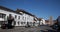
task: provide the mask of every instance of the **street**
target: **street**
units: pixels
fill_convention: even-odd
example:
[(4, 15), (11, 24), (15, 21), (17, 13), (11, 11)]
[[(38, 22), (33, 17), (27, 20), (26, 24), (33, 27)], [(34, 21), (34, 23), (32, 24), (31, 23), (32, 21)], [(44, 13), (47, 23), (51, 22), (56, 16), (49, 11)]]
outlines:
[(40, 32), (40, 30), (45, 30), (45, 31), (53, 29), (51, 27), (45, 26), (41, 26), (39, 27), (31, 27), (27, 28), (23, 27), (16, 27), (13, 29), (1, 29), (0, 27), (0, 32)]
[(0, 32), (37, 32), (38, 31), (37, 28), (30, 28), (20, 27), (16, 27), (13, 29), (1, 29), (0, 27)]

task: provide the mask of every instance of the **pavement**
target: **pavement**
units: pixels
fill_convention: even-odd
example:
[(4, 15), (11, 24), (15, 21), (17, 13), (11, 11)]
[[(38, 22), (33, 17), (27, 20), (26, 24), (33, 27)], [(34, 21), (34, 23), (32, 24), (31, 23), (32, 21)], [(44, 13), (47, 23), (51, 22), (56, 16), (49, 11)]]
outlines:
[(52, 28), (48, 26), (42, 26), (38, 27), (31, 27), (27, 28), (23, 27), (15, 27), (12, 29), (1, 29), (0, 27), (0, 32), (40, 32), (40, 30), (47, 30), (45, 31), (49, 30), (47, 29), (52, 30)]

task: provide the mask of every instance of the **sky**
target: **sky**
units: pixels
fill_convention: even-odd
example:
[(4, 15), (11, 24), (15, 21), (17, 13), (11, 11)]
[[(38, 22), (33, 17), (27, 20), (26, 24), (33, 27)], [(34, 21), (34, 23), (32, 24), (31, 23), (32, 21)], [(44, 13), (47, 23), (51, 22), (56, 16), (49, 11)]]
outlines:
[(0, 0), (0, 5), (3, 6), (4, 6), (13, 10), (20, 9), (22, 9), (34, 15), (39, 18), (49, 19), (50, 16), (52, 16), (54, 20), (57, 19), (58, 16), (60, 16), (60, 0)]

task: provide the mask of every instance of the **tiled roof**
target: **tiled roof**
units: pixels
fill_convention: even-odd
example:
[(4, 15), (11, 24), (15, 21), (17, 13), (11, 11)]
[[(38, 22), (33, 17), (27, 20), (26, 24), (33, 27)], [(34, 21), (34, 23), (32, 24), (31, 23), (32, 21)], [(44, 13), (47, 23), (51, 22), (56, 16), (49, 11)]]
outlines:
[(43, 18), (38, 18), (39, 21), (43, 20), (41, 19)]
[(10, 9), (3, 6), (0, 6), (0, 9), (11, 12), (19, 14), (22, 14), (15, 11)]
[(0, 9), (11, 12), (19, 14), (22, 14), (18, 12), (22, 12), (32, 16), (34, 17), (36, 16), (26, 11), (21, 9), (17, 9), (16, 11), (10, 9), (3, 6), (0, 6)]
[(16, 11), (18, 12), (22, 12), (35, 17), (35, 15), (33, 15), (30, 13), (26, 11), (21, 9), (17, 9)]

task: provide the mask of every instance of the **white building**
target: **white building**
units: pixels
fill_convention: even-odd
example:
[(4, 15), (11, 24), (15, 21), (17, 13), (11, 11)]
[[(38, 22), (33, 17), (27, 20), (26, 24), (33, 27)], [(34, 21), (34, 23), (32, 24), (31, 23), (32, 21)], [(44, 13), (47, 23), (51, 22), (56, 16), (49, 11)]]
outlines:
[[(22, 14), (22, 19), (21, 20), (23, 22), (23, 25), (26, 25), (28, 21), (29, 25), (33, 25), (34, 19), (35, 18), (34, 15), (32, 15), (32, 14), (20, 9), (17, 9), (16, 12), (21, 13)], [(25, 24), (24, 24), (25, 23)]]
[(46, 25), (45, 22), (45, 21), (46, 20), (42, 19), (41, 18), (40, 25)]
[(46, 25), (45, 20), (46, 19), (41, 18), (37, 19), (39, 20), (39, 25)]
[[(10, 13), (14, 18), (15, 22), (15, 26), (25, 26), (27, 23), (28, 22), (31, 24), (29, 25), (33, 25), (34, 17), (35, 16), (31, 14), (22, 10), (18, 10), (14, 11), (5, 7), (1, 6), (0, 7), (0, 18), (3, 18), (5, 22), (6, 20), (7, 22), (7, 15), (8, 17)], [(3, 21), (0, 21), (0, 26), (2, 22)], [(20, 12), (17, 12), (18, 11)]]

